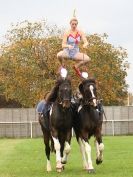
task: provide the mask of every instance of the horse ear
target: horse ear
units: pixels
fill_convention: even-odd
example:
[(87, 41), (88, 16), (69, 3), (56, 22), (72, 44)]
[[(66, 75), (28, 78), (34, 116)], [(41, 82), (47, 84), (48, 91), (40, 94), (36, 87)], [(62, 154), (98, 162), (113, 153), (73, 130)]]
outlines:
[(83, 86), (82, 82), (79, 86), (79, 90), (81, 94), (84, 94)]
[(96, 80), (94, 79), (93, 78), (93, 83), (96, 84)]
[(90, 82), (94, 84), (96, 84), (96, 80), (94, 78), (90, 78), (92, 79), (89, 79), (89, 83)]

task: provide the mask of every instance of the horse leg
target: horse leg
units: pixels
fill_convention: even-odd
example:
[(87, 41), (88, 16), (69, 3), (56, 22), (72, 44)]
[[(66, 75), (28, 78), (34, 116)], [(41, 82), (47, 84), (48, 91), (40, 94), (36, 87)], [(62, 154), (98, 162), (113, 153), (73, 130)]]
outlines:
[(71, 150), (70, 143), (72, 134), (71, 136), (71, 130), (69, 130), (67, 134), (66, 141), (65, 140), (65, 145), (63, 155), (64, 153), (62, 160), (62, 164), (66, 164), (67, 163), (67, 159), (69, 154)]
[[(61, 162), (63, 165), (62, 161), (64, 152), (65, 143), (66, 135), (63, 133), (65, 132), (61, 133), (59, 139), (61, 146), (60, 152), (61, 154)], [(64, 169), (64, 164), (63, 167)]]
[(67, 159), (69, 154), (71, 150), (70, 143), (66, 141), (65, 144), (64, 152), (63, 155), (64, 153), (62, 160), (62, 164), (66, 164), (67, 163)]
[(87, 156), (88, 168), (88, 172), (90, 173), (94, 173), (94, 171), (95, 173), (94, 168), (92, 164), (91, 153), (91, 147), (88, 141), (88, 133), (85, 133), (85, 136), (82, 140), (82, 141), (84, 145), (85, 151)]
[[(61, 142), (61, 147), (60, 151), (61, 155), (61, 160), (63, 158), (63, 154), (64, 148), (65, 143), (63, 142)], [(61, 161), (62, 163), (62, 160)]]
[(84, 144), (83, 143), (80, 137), (78, 141), (80, 148), (81, 153), (82, 155), (83, 163), (83, 167), (86, 171), (87, 170), (89, 169), (86, 155), (85, 150)]
[(50, 150), (49, 143), (45, 144), (45, 151), (47, 158), (47, 172), (53, 171), (52, 170), (50, 160)]
[(44, 141), (45, 147), (45, 152), (47, 159), (47, 172), (48, 172), (52, 171), (50, 159), (50, 148), (49, 144), (50, 138), (50, 133), (44, 130), (44, 127), (43, 130)]
[(50, 160), (50, 147), (49, 143), (50, 139), (50, 131), (49, 131), (45, 129), (45, 125), (44, 116), (43, 118), (40, 114), (39, 117), (39, 122), (43, 133), (43, 137), (45, 146), (45, 152), (47, 159), (47, 172), (53, 171), (52, 170)]
[(61, 162), (61, 153), (60, 149), (61, 151), (61, 146), (58, 138), (58, 134), (56, 130), (55, 130), (53, 131), (52, 132), (52, 137), (54, 142), (54, 146), (56, 153), (56, 166), (57, 172), (61, 172), (63, 168), (63, 166)]
[(98, 165), (102, 163), (103, 159), (104, 143), (103, 145), (102, 138), (101, 131), (97, 131), (99, 132), (96, 134), (95, 146), (96, 144), (96, 158), (97, 156), (96, 160), (96, 164)]

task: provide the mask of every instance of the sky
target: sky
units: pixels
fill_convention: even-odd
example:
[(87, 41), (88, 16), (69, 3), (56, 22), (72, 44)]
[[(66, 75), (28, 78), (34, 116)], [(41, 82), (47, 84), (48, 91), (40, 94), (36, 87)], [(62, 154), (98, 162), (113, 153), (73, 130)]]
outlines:
[(133, 0), (0, 0), (0, 43), (4, 42), (4, 37), (3, 37), (10, 28), (11, 23), (16, 24), (17, 22), (21, 22), (25, 20), (28, 20), (32, 22), (47, 19), (48, 23), (52, 24), (56, 24), (60, 27), (69, 28), (69, 21), (72, 16), (74, 8), (76, 11), (76, 15), (79, 21), (79, 28), (88, 34), (92, 34), (96, 33), (100, 34), (107, 33), (109, 36), (108, 41), (116, 47), (122, 46), (123, 48), (127, 49), (128, 57), (127, 61), (130, 63), (130, 68), (128, 71), (128, 75), (126, 79), (129, 86), (129, 91), (133, 93), (133, 18), (133, 9), (132, 11), (133, 4)]

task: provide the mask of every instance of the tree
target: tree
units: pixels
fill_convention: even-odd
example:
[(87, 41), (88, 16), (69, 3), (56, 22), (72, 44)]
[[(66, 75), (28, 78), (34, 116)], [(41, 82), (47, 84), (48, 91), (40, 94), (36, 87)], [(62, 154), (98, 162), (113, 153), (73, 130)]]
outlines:
[[(48, 27), (45, 22), (41, 23), (30, 23), (26, 21), (18, 25), (6, 34), (7, 43), (3, 45), (2, 49), (1, 64), (1, 70), (4, 80), (4, 87), (5, 93), (7, 98), (14, 99), (20, 102), (24, 106), (34, 106), (37, 101), (41, 97), (43, 97), (44, 93), (52, 86), (55, 75), (54, 67), (57, 67), (57, 62), (55, 62), (56, 54), (53, 53), (53, 49), (55, 53), (59, 49), (57, 48), (55, 51), (54, 46), (58, 47), (59, 39), (54, 35), (58, 35), (59, 31), (58, 33), (56, 26)], [(51, 62), (50, 69), (47, 65), (47, 62), (50, 56)]]
[[(0, 74), (1, 74), (2, 82), (3, 93), (7, 99), (13, 99), (17, 101), (26, 107), (30, 107), (35, 105), (40, 98), (43, 98), (44, 94), (50, 90), (56, 80), (59, 63), (56, 56), (57, 52), (61, 50), (61, 36), (64, 31), (59, 29), (56, 25), (52, 26), (48, 26), (46, 22), (42, 22), (30, 23), (26, 21), (16, 25), (7, 33), (6, 38), (6, 42), (2, 46), (0, 61), (1, 61)], [(110, 44), (106, 42), (107, 35), (101, 36), (97, 34), (92, 35), (88, 36), (89, 46), (85, 52), (92, 58), (91, 62), (89, 66), (89, 74), (95, 77), (97, 81), (99, 96), (104, 99), (104, 103), (107, 105), (115, 104), (116, 105), (120, 105), (124, 104), (124, 100), (127, 95), (127, 86), (125, 80), (126, 74), (126, 66), (124, 65), (125, 59), (127, 55), (125, 50), (121, 48), (116, 48)], [(72, 78), (72, 82), (74, 89), (76, 89), (80, 81), (75, 74), (72, 68), (73, 63), (71, 61), (67, 61), (69, 72)]]
[(127, 86), (125, 78), (127, 76), (127, 72), (126, 71), (127, 67), (125, 64), (127, 56), (126, 50), (121, 47), (117, 48), (116, 48), (112, 45), (106, 42), (107, 36), (105, 33), (103, 36), (98, 35), (94, 34), (96, 35), (90, 35), (88, 39), (91, 45), (88, 49), (87, 51), (88, 55), (90, 55), (92, 59), (92, 61), (90, 67), (91, 73), (95, 76), (98, 83), (98, 87), (100, 96), (105, 99), (104, 100), (106, 105), (123, 105), (127, 95)]

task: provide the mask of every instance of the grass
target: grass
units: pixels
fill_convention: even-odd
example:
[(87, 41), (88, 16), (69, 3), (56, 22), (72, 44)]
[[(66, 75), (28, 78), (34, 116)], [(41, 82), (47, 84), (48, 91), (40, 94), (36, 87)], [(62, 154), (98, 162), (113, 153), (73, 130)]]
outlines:
[(68, 164), (66, 166), (64, 171), (59, 175), (55, 170), (55, 156), (53, 153), (51, 158), (53, 171), (50, 173), (46, 173), (46, 158), (44, 155), (44, 147), (42, 139), (0, 139), (0, 177), (73, 177), (84, 177), (88, 176), (103, 177), (133, 177), (133, 137), (129, 136), (123, 136), (119, 137), (104, 137), (105, 150), (104, 155), (104, 161), (102, 165), (97, 166), (95, 163), (95, 154), (94, 143), (93, 138), (91, 141), (92, 147), (93, 163), (97, 174), (89, 174), (82, 169), (82, 163), (81, 156), (78, 145), (75, 139), (73, 137), (72, 144), (72, 150), (70, 155)]

